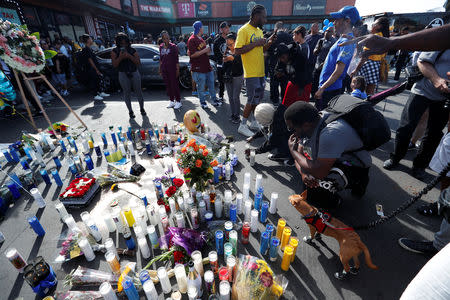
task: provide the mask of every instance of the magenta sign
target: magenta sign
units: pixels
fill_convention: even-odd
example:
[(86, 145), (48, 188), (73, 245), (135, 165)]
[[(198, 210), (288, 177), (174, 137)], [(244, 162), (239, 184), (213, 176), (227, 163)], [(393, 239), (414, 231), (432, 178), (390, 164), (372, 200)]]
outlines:
[(195, 3), (189, 2), (180, 3), (179, 1), (178, 6), (178, 18), (195, 18)]

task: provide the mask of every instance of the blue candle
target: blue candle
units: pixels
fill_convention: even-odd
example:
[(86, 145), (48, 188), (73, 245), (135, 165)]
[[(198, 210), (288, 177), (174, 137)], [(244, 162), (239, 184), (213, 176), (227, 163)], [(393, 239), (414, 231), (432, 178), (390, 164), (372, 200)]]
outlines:
[(38, 236), (43, 236), (45, 235), (45, 231), (39, 221), (36, 216), (31, 216), (33, 217), (28, 218), (28, 221), (30, 225), (35, 232)]
[(152, 136), (153, 138), (154, 134), (152, 129), (148, 129), (148, 134), (151, 138)]
[(51, 184), (50, 178), (46, 170), (45, 169), (41, 169), (40, 172), (42, 178), (47, 185)]
[(259, 187), (255, 195), (254, 204), (255, 209), (259, 211), (261, 208), (261, 202), (263, 198), (263, 191), (264, 191), (263, 187)]
[(130, 130), (128, 131), (127, 131), (126, 135), (127, 133), (127, 137), (129, 141), (133, 141), (132, 136), (132, 134)]
[(260, 253), (264, 256), (269, 248), (269, 238), (270, 240), (269, 233), (265, 231), (261, 234), (260, 243)]
[(69, 161), (69, 169), (71, 172), (71, 173), (75, 175), (76, 173), (77, 175), (77, 169), (73, 160), (71, 158)]
[(230, 207), (230, 211), (229, 213), (230, 217), (230, 221), (234, 222), (235, 224), (237, 220), (237, 208), (236, 204), (231, 204)]
[(58, 157), (59, 156), (54, 156), (53, 159), (57, 168), (60, 168), (62, 166), (60, 161)]
[(118, 129), (121, 134), (122, 131), (122, 126), (118, 126)]
[(69, 137), (67, 138), (69, 143), (75, 150), (75, 152), (78, 152), (78, 148), (77, 148), (75, 140), (71, 137)]
[(118, 140), (123, 142), (123, 139), (121, 135), (121, 131), (118, 130), (117, 133)]
[(132, 250), (135, 249), (135, 243), (133, 237), (130, 236), (129, 238), (125, 238), (125, 241), (128, 249)]
[(117, 145), (117, 140), (116, 136), (114, 132), (111, 132), (111, 137), (113, 142), (116, 147)]
[(101, 157), (102, 155), (102, 153), (99, 145), (95, 145), (95, 150), (97, 157)]
[(266, 227), (266, 231), (269, 232), (270, 236), (270, 238), (272, 237), (274, 229), (274, 226), (271, 224), (267, 224)]
[(276, 261), (278, 253), (278, 249), (280, 244), (280, 240), (276, 237), (272, 237), (271, 240), (270, 245), (270, 249), (269, 254), (271, 262), (272, 261)]
[(213, 167), (214, 175), (214, 184), (220, 183), (219, 182), (220, 171), (219, 167), (215, 166), (217, 167)]
[(6, 149), (2, 151), (4, 156), (5, 156), (5, 157), (7, 161), (8, 162), (12, 162), (13, 160), (13, 159), (10, 154), (8, 150)]
[(138, 300), (140, 299), (137, 291), (135, 286), (134, 285), (132, 280), (130, 277), (126, 276), (124, 280), (122, 281), (122, 285), (123, 289), (129, 300)]
[(50, 172), (52, 173), (52, 177), (53, 177), (55, 181), (58, 186), (62, 186), (63, 184), (63, 183), (57, 170), (55, 169), (54, 169)]
[(86, 163), (87, 169), (92, 170), (94, 167), (94, 165), (90, 156), (85, 156), (85, 158), (84, 158)]
[(146, 139), (146, 143), (145, 141), (147, 155), (151, 156), (152, 155), (152, 151), (150, 142), (147, 140)]
[(28, 160), (32, 161), (33, 159), (31, 154), (31, 150), (30, 152), (31, 148), (28, 146), (24, 147), (24, 149), (25, 153), (28, 158)]
[(16, 199), (20, 198), (21, 195), (19, 190), (15, 183), (13, 181), (9, 181), (7, 184), (8, 189), (9, 189), (12, 194), (12, 196)]
[(109, 158), (110, 154), (108, 150), (104, 150), (104, 154), (107, 161), (108, 161), (108, 156)]
[(146, 206), (148, 205), (148, 201), (146, 196), (144, 196), (141, 198), (144, 203), (145, 207)]
[(159, 140), (159, 130), (155, 130), (155, 133), (158, 140)]
[(260, 222), (263, 223), (265, 223), (267, 220), (268, 211), (269, 207), (269, 202), (267, 201), (263, 201), (261, 208), (260, 218)]
[(60, 145), (63, 153), (67, 152), (67, 149), (65, 145), (63, 140), (59, 140)]
[(104, 146), (107, 146), (108, 145), (105, 133), (101, 133), (101, 136)]
[(16, 174), (15, 172), (10, 172), (9, 175), (12, 180), (12, 181), (16, 186), (18, 188), (22, 188), (22, 184), (19, 178)]
[(25, 170), (29, 170), (30, 168), (29, 163), (28, 165), (27, 159), (26, 157), (22, 157), (20, 160), (20, 162), (22, 166), (23, 169)]
[(157, 190), (157, 199), (159, 200), (163, 198), (164, 196), (163, 190), (162, 189), (161, 182), (157, 181), (155, 182), (155, 186)]
[(218, 255), (223, 255), (224, 251), (224, 236), (223, 231), (219, 230), (215, 233), (216, 250)]
[(15, 162), (19, 162), (20, 160), (20, 154), (13, 148), (11, 148), (10, 151), (10, 153), (12, 157)]

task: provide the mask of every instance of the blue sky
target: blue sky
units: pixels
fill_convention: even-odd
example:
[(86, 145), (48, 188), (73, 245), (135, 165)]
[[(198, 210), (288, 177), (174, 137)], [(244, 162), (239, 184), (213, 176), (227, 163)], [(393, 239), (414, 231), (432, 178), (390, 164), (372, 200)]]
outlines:
[(356, 0), (355, 5), (362, 16), (366, 15), (379, 13), (384, 12), (404, 13), (425, 12), (432, 9), (439, 8), (438, 12), (439, 11), (444, 11), (443, 6), (446, 0), (375, 0)]

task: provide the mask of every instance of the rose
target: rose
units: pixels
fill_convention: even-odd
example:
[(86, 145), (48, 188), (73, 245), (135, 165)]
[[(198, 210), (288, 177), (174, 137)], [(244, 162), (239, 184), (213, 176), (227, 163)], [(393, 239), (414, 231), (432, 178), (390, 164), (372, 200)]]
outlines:
[(198, 159), (197, 159), (195, 163), (195, 165), (197, 168), (201, 168), (202, 164), (203, 164), (202, 160)]
[(174, 180), (173, 178), (173, 183), (177, 188), (181, 187), (184, 183), (184, 181), (182, 179), (176, 178)]
[(199, 147), (196, 145), (194, 145), (193, 148), (195, 152), (198, 152), (199, 151)]
[(195, 145), (196, 145), (196, 140), (195, 139), (191, 139), (188, 143), (187, 145), (188, 147), (191, 146), (191, 147)]
[(174, 257), (174, 262), (177, 263), (182, 263), (183, 261), (184, 256), (182, 251), (174, 251), (173, 255)]
[(207, 157), (206, 156), (208, 155), (208, 151), (207, 150), (203, 150), (203, 156)]
[(168, 197), (172, 197), (175, 193), (177, 190), (178, 189), (174, 186), (170, 186), (166, 191), (167, 192), (165, 192)]
[(214, 160), (210, 163), (211, 167), (214, 167), (218, 165), (218, 161), (216, 160)]
[(186, 147), (184, 147), (181, 149), (181, 153), (185, 153), (187, 151)]
[(200, 145), (199, 148), (203, 150), (207, 148), (206, 147), (205, 145)]
[(184, 170), (184, 174), (189, 174), (191, 172), (190, 168), (185, 168)]

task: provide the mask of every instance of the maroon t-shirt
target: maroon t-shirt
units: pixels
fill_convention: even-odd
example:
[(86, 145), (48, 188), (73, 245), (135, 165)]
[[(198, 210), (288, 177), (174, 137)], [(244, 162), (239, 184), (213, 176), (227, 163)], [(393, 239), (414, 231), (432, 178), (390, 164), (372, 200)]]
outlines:
[(163, 42), (160, 46), (160, 57), (161, 71), (165, 73), (174, 73), (175, 75), (176, 70), (176, 66), (179, 62), (178, 55), (178, 49), (176, 45), (172, 43), (169, 43), (169, 47), (165, 48)]
[[(206, 73), (212, 70), (212, 69), (210, 65), (209, 58), (207, 53), (206, 53), (194, 58), (190, 57), (191, 69), (193, 72)], [(202, 38), (192, 34), (188, 41), (188, 49), (190, 53), (190, 55), (194, 54), (195, 52), (203, 50), (206, 46), (205, 42)]]

